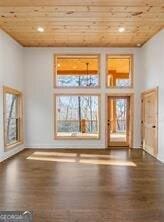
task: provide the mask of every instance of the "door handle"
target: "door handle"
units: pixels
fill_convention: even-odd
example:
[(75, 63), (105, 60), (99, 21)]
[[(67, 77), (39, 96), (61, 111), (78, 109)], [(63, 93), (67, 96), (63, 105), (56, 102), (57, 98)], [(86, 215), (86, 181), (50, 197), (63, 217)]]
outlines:
[(152, 125), (152, 128), (156, 128), (155, 124), (153, 127)]

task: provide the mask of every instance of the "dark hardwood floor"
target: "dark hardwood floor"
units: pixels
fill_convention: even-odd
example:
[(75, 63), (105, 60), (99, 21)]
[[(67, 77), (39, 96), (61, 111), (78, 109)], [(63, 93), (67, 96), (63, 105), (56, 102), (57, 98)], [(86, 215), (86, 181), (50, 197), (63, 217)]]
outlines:
[(42, 150), (26, 150), (6, 161), (0, 164), (0, 210), (32, 210), (34, 215), (34, 221), (39, 222), (133, 222), (164, 222), (164, 165), (141, 150), (133, 149), (127, 150), (124, 149), (120, 150), (105, 151), (93, 150), (51, 150), (45, 152)]

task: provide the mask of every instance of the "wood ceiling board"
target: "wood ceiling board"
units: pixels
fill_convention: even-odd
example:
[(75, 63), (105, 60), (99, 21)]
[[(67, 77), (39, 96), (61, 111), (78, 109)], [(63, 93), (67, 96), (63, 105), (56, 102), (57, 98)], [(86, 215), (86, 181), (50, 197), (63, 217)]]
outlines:
[(89, 10), (85, 5), (84, 7), (78, 6), (61, 6), (59, 7), (0, 7), (0, 12), (7, 16), (11, 16), (18, 14), (24, 17), (29, 15), (30, 16), (44, 16), (47, 14), (50, 16), (63, 16), (63, 15), (68, 17), (71, 16), (82, 16), (86, 14), (92, 16), (97, 15), (95, 16), (104, 14), (102, 15), (108, 15), (112, 14), (117, 16), (118, 13), (124, 14), (128, 14), (131, 16), (141, 16), (146, 13), (150, 15), (152, 12), (152, 14), (157, 13), (162, 13), (163, 11), (163, 7), (161, 6), (149, 7), (150, 6), (138, 7), (129, 6), (127, 7), (111, 7), (107, 6), (103, 7), (89, 7)]
[[(120, 0), (103, 1), (94, 0), (78, 1), (70, 0), (69, 5), (67, 0), (53, 1), (31, 1), (5, 0), (0, 2), (0, 14), (0, 27), (13, 37), (16, 40), (25, 46), (51, 46), (55, 47), (62, 46), (74, 46), (79, 47), (90, 46), (101, 47), (114, 46), (131, 47), (135, 46), (139, 43), (142, 45), (156, 33), (164, 27), (164, 1)], [(37, 26), (41, 26), (45, 29), (45, 33), (37, 33)], [(126, 29), (126, 33), (119, 33), (118, 28), (123, 25)]]
[[(96, 5), (101, 6), (99, 5), (118, 6), (130, 6), (128, 5), (135, 6), (141, 6), (148, 5), (155, 6), (158, 4), (162, 4), (163, 2), (163, 0), (123, 0), (83, 0), (69, 0), (69, 5), (74, 5), (81, 6), (85, 5), (89, 6), (92, 5)], [(32, 6), (30, 5), (37, 6), (47, 6), (68, 5), (68, 0), (34, 0), (36, 1), (28, 0), (1, 0), (0, 2), (0, 6), (9, 6), (7, 7), (14, 6)]]
[[(64, 12), (69, 15), (73, 14), (77, 12), (98, 12), (99, 14), (100, 10), (104, 13), (107, 12), (114, 12), (112, 13), (119, 12), (129, 12), (136, 13), (143, 14), (138, 12), (162, 12), (163, 8), (163, 6), (162, 5), (158, 5), (154, 6), (153, 7), (148, 5), (144, 6), (106, 6), (108, 5), (102, 6), (78, 6), (68, 5), (62, 6), (60, 5), (55, 7), (47, 6), (39, 6), (35, 7), (31, 6), (25, 7), (5, 7), (1, 6), (0, 9), (1, 12), (6, 13), (12, 14), (15, 13), (25, 13), (29, 12), (30, 13), (35, 12), (35, 14), (50, 13), (62, 13)], [(138, 14), (133, 14), (133, 16), (137, 16)]]

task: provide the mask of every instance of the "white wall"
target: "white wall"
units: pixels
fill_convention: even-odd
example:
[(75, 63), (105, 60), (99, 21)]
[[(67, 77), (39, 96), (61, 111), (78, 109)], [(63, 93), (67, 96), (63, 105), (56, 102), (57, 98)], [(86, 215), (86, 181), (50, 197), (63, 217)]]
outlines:
[[(135, 92), (135, 109), (134, 140), (134, 147), (140, 147), (140, 121), (138, 121), (140, 116), (140, 106), (139, 102), (140, 84), (140, 56), (139, 49), (127, 48), (66, 48), (25, 48), (24, 51), (25, 89), (25, 127), (26, 125), (25, 136), (26, 140), (25, 143), (26, 147), (39, 148), (105, 148), (105, 93), (115, 92), (118, 90), (109, 90), (105, 88), (105, 64), (106, 54), (121, 53), (127, 53), (134, 54), (134, 75), (135, 79), (134, 83), (135, 87), (134, 90), (121, 90), (127, 92)], [(101, 54), (101, 82), (102, 88), (93, 90), (96, 93), (101, 93), (101, 139), (97, 141), (98, 140), (54, 140), (54, 116), (53, 94), (59, 92), (63, 93), (63, 89), (53, 89), (53, 55), (60, 53), (69, 54), (78, 53), (91, 53), (97, 53)], [(83, 93), (84, 90), (73, 89), (67, 89), (67, 93)], [(84, 92), (87, 93), (87, 90)]]
[[(134, 129), (134, 147), (140, 147), (140, 118), (140, 95), (141, 91), (158, 86), (159, 86), (159, 151), (158, 158), (164, 161), (164, 140), (162, 136), (162, 133), (164, 129), (164, 103), (162, 97), (164, 90), (163, 82), (164, 64), (162, 59), (164, 58), (164, 30), (163, 30), (151, 39), (142, 49), (124, 48), (23, 48), (1, 30), (0, 33), (0, 51), (4, 53), (0, 53), (0, 137), (0, 160), (4, 159), (23, 149), (23, 145), (16, 148), (8, 152), (4, 152), (3, 129), (3, 93), (2, 89), (3, 85), (15, 88), (21, 91), (25, 91), (24, 95), (25, 99), (25, 142), (26, 147), (40, 148), (68, 148), (105, 148), (105, 93), (119, 92), (117, 90), (105, 89), (105, 54), (122, 53), (130, 53), (134, 54), (134, 90), (124, 90), (124, 92), (135, 92)], [(93, 140), (87, 140), (83, 141), (79, 140), (54, 140), (54, 139), (53, 93), (62, 93), (62, 89), (57, 91), (53, 87), (53, 55), (59, 53), (97, 53), (101, 54), (101, 89), (94, 89), (94, 93), (98, 93), (101, 94), (101, 139), (97, 141)], [(77, 89), (72, 92), (83, 93), (83, 90)], [(73, 90), (67, 89), (68, 94)]]
[[(142, 49), (126, 48), (23, 48), (2, 31), (0, 31), (0, 58), (0, 160), (4, 159), (12, 155), (23, 148), (23, 145), (9, 152), (4, 152), (3, 133), (3, 107), (2, 86), (5, 85), (12, 87), (24, 92), (25, 112), (25, 147), (42, 148), (68, 148), (105, 148), (105, 93), (119, 92), (117, 90), (107, 89), (105, 87), (105, 54), (122, 53), (130, 53), (134, 54), (134, 89), (130, 90), (121, 90), (125, 92), (135, 92), (134, 129), (134, 147), (140, 147), (140, 95), (141, 91), (158, 86), (159, 86), (159, 153), (158, 157), (160, 160), (164, 160), (164, 140), (162, 136), (162, 133), (164, 129), (164, 105), (162, 97), (164, 90), (163, 81), (164, 65), (162, 60), (164, 57), (164, 31), (162, 31), (149, 41)], [(53, 104), (53, 93), (62, 92), (62, 90), (57, 90), (53, 88), (53, 55), (59, 53), (85, 53), (97, 53), (101, 54), (101, 89), (94, 89), (94, 93), (98, 93), (101, 94), (101, 138), (99, 141), (95, 140), (54, 140), (54, 118), (53, 113), (54, 109)], [(73, 91), (71, 89), (67, 89), (68, 93), (72, 92), (83, 93), (83, 90), (77, 89)]]
[(159, 88), (159, 129), (158, 150), (158, 158), (162, 161), (164, 161), (164, 135), (163, 137), (164, 131), (164, 29), (156, 35), (148, 42), (144, 46), (141, 50), (141, 57), (142, 65), (141, 63), (142, 71), (142, 77), (143, 77), (141, 82), (142, 86), (142, 91), (153, 88), (158, 86)]
[(0, 161), (8, 157), (9, 157), (22, 149), (23, 149), (24, 146), (22, 145), (15, 148), (10, 151), (6, 152), (4, 150), (3, 129), (3, 85), (8, 86), (14, 88), (18, 90), (23, 91), (23, 48), (18, 44), (10, 37), (7, 34), (0, 30)]

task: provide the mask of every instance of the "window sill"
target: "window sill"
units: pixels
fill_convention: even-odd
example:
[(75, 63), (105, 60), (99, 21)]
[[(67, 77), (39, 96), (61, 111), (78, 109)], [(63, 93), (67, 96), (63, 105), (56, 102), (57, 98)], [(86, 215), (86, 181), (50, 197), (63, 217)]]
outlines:
[(128, 89), (134, 89), (134, 87), (132, 86), (126, 87), (122, 87), (112, 86), (114, 87), (110, 86), (106, 86), (107, 89), (122, 89), (120, 90), (125, 89), (125, 90)]

